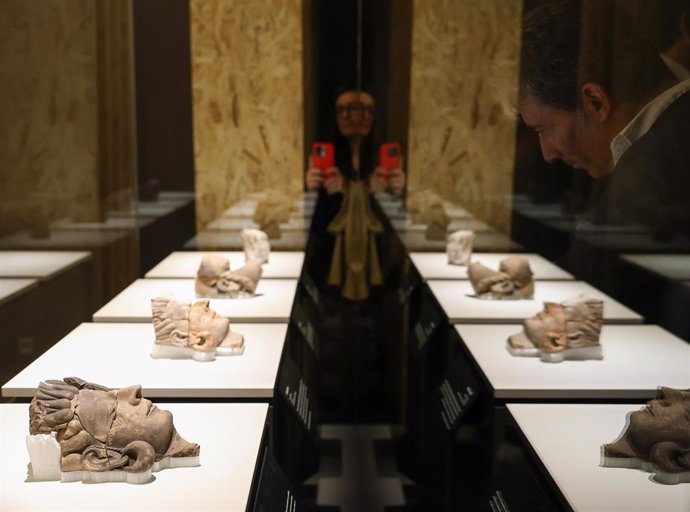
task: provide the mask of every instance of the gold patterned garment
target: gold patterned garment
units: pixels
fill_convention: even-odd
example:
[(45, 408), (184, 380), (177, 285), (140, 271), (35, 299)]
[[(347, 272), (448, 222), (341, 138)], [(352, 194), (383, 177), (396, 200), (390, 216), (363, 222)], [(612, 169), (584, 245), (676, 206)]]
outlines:
[(383, 282), (375, 237), (383, 232), (383, 227), (370, 208), (367, 187), (365, 181), (357, 180), (348, 183), (340, 210), (326, 230), (336, 237), (328, 280), (328, 284), (337, 286), (342, 285), (341, 293), (343, 297), (352, 300), (362, 300), (369, 297), (369, 285), (379, 285)]

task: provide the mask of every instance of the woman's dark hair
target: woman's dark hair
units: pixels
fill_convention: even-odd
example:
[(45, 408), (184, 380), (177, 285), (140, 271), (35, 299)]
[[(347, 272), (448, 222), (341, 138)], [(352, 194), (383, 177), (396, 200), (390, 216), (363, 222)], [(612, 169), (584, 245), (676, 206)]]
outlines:
[[(375, 166), (375, 158), (374, 137), (375, 121), (372, 125), (371, 131), (368, 136), (362, 140), (360, 158), (360, 171), (358, 177), (352, 166), (352, 157), (350, 145), (346, 138), (341, 134), (336, 122), (335, 103), (339, 96), (346, 92), (359, 90), (353, 85), (345, 85), (337, 88), (332, 103), (332, 109), (334, 122), (333, 127), (333, 134), (331, 138), (334, 142), (335, 156), (335, 164), (340, 170), (344, 177), (348, 179), (366, 179), (373, 173)], [(374, 98), (374, 95), (364, 86), (360, 91), (368, 93)]]

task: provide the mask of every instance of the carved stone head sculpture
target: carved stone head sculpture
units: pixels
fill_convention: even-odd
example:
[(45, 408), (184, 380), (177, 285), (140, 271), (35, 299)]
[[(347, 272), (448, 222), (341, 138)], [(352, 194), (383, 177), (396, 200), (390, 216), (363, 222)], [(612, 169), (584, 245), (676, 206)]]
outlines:
[(660, 387), (656, 399), (649, 401), (643, 409), (628, 414), (626, 426), (618, 439), (611, 443), (602, 446), (602, 466), (638, 469), (652, 473), (655, 481), (666, 484), (690, 483), (690, 390), (682, 390)]
[(562, 303), (546, 302), (542, 311), (524, 321), (522, 331), (509, 337), (507, 341), (507, 347), (510, 353), (517, 356), (540, 356), (544, 362), (559, 362), (565, 359), (583, 360), (588, 359), (603, 359), (602, 350), (599, 341), (603, 318), (603, 300), (584, 297), (579, 297)]
[(289, 220), (292, 207), (292, 200), (288, 194), (278, 192), (273, 190), (268, 193), (265, 198), (258, 203), (252, 219), (255, 222), (260, 226), (261, 230), (265, 232), (270, 239), (277, 239), (282, 236), (281, 223), (285, 223)]
[(475, 233), (470, 230), (459, 230), (448, 235), (447, 244), (447, 248), (448, 264), (455, 265), (464, 266), (469, 263), (472, 252)]
[(431, 240), (446, 240), (446, 230), (450, 220), (445, 210), (442, 198), (434, 192), (426, 190), (419, 192), (408, 198), (407, 205), (408, 212), (411, 216), (412, 223), (417, 224), (425, 224), (427, 227), (425, 233), (426, 239)]
[(468, 275), (477, 297), (483, 299), (532, 299), (534, 292), (534, 284), (533, 275), (527, 258), (520, 256), (510, 256), (500, 262), (499, 271), (494, 271), (478, 262), (471, 262), (468, 267)]
[(152, 300), (152, 319), (156, 337), (155, 343), (151, 354), (152, 358), (169, 358), (178, 359), (191, 358), (198, 361), (212, 361), (216, 355), (238, 355), (244, 352), (244, 339), (241, 334), (234, 332), (230, 329), (230, 320), (226, 317), (217, 315), (209, 306), (209, 300), (200, 300), (191, 305), (187, 303), (180, 303), (169, 297), (157, 297)]
[(254, 296), (255, 291), (262, 274), (262, 268), (260, 262), (253, 260), (247, 261), (245, 265), (235, 270), (230, 271), (230, 264), (228, 259), (218, 255), (206, 255), (202, 259), (195, 281), (195, 291), (198, 297), (219, 298), (229, 298), (250, 297)]
[(243, 229), (241, 233), (244, 245), (245, 261), (256, 261), (262, 264), (269, 262), (270, 248), (270, 244), (268, 240), (268, 235), (264, 232), (257, 229), (250, 228), (248, 229)]
[(141, 386), (137, 385), (123, 388), (109, 388), (73, 377), (68, 377), (63, 380), (49, 380), (41, 382), (29, 408), (30, 434), (26, 439), (31, 462), (30, 479), (95, 482), (124, 481), (131, 483), (145, 483), (151, 480), (151, 472), (170, 467), (199, 466), (199, 445), (187, 442), (176, 431), (171, 413), (158, 408), (142, 396)]

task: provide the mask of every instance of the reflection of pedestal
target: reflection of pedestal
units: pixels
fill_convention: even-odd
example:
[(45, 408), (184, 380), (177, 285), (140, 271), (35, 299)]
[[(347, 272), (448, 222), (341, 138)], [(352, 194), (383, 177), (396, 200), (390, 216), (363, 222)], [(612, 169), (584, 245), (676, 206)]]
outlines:
[(21, 251), (0, 251), (0, 280), (4, 282), (4, 276), (31, 277), (34, 285), (0, 306), (0, 325), (3, 325), (3, 360), (0, 366), (0, 382), (4, 382), (40, 355), (81, 322), (86, 321), (94, 306), (91, 285), (93, 279), (90, 253), (84, 252)]
[[(202, 258), (211, 253), (181, 251), (170, 254), (146, 274), (145, 278), (195, 278)], [(290, 278), (299, 279), (304, 261), (304, 252), (288, 252), (272, 251), (268, 262), (262, 265), (262, 279)], [(240, 251), (226, 252), (215, 253), (229, 260), (231, 269), (239, 268), (245, 264), (245, 253)]]
[[(259, 323), (288, 323), (297, 285), (297, 279), (264, 279), (258, 282), (255, 297), (232, 299), (210, 299), (210, 306), (217, 314), (230, 318), (232, 322)], [(93, 315), (94, 322), (150, 322), (152, 316), (150, 298), (171, 293), (178, 301), (193, 302), (197, 299), (194, 290), (194, 279), (138, 279)]]
[[(208, 398), (268, 400), (272, 399), (279, 364), (287, 332), (287, 324), (244, 324), (232, 322), (231, 329), (245, 336), (245, 349), (243, 355), (229, 356), (217, 356), (214, 361), (202, 363), (191, 360), (154, 359), (150, 357), (155, 338), (152, 325), (121, 323), (117, 324), (83, 323), (61, 340), (48, 352), (35, 361), (4, 385), (2, 389), (3, 396), (16, 397), (33, 397), (39, 382), (47, 378), (58, 369), (61, 374), (78, 376), (92, 382), (121, 382), (123, 367), (132, 375), (136, 375), (147, 396), (153, 398)], [(93, 361), (96, 354), (108, 354), (108, 365), (94, 365)]]
[(508, 404), (508, 409), (535, 455), (561, 493), (568, 506), (575, 510), (609, 510), (633, 512), (677, 512), (690, 510), (690, 495), (686, 484), (664, 485), (650, 481), (648, 472), (628, 469), (600, 467), (600, 446), (617, 438), (624, 428), (627, 413), (639, 409), (642, 405), (628, 404)]
[[(469, 260), (479, 262), (492, 269), (499, 268), (500, 261), (510, 256), (519, 256), (526, 257), (536, 280), (574, 280), (573, 276), (547, 260), (536, 254), (485, 253), (481, 252), (474, 252)], [(469, 279), (467, 273), (467, 266), (449, 265), (446, 253), (411, 252), (410, 257), (423, 279), (460, 279), (464, 280)]]
[(452, 323), (519, 323), (541, 311), (545, 301), (562, 302), (582, 294), (604, 300), (604, 323), (634, 324), (643, 322), (641, 316), (584, 282), (578, 281), (536, 281), (534, 298), (530, 300), (485, 300), (476, 298), (470, 282), (466, 280), (428, 280), (429, 286)]
[(154, 473), (155, 480), (143, 486), (124, 484), (95, 484), (48, 482), (26, 483), (28, 456), (24, 439), (28, 432), (28, 404), (0, 404), (0, 445), (3, 451), (0, 461), (0, 510), (46, 511), (51, 510), (91, 511), (167, 510), (172, 511), (207, 510), (245, 511), (250, 499), (253, 476), (257, 468), (268, 408), (267, 404), (187, 403), (166, 403), (157, 405), (173, 414), (175, 428), (184, 438), (201, 446), (200, 467), (169, 469)]

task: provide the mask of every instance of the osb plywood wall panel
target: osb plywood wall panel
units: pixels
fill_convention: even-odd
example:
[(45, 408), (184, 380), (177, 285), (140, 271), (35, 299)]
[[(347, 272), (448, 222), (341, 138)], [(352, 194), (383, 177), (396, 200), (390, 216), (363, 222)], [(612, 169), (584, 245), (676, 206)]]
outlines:
[(3, 0), (0, 5), (0, 204), (5, 205), (6, 215), (1, 229), (5, 232), (27, 227), (19, 224), (37, 222), (31, 215), (45, 219), (56, 215), (74, 213), (78, 207), (82, 216), (93, 216), (96, 210), (97, 116), (96, 78), (97, 74), (95, 35), (96, 9), (93, 0), (27, 2), (23, 0)]
[(92, 220), (101, 219), (107, 207), (131, 204), (136, 182), (134, 162), (130, 0), (43, 0), (37, 3), (18, 0), (1, 0), (0, 5), (0, 206), (0, 233), (4, 234), (26, 228), (46, 230), (48, 223), (55, 219)]
[(447, 199), (461, 204), (475, 215), (505, 233), (509, 233), (516, 122), (514, 116), (506, 113), (504, 106), (516, 99), (520, 33), (519, 19), (523, 2), (516, 0), (414, 0), (408, 160), (409, 192), (430, 189)]
[(302, 15), (301, 0), (192, 0), (190, 4), (192, 59), (197, 224), (200, 230), (248, 192), (274, 189), (296, 194), (301, 188), (303, 171)]

